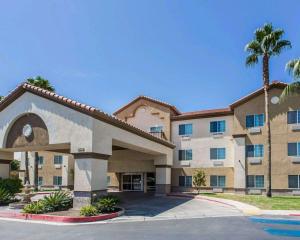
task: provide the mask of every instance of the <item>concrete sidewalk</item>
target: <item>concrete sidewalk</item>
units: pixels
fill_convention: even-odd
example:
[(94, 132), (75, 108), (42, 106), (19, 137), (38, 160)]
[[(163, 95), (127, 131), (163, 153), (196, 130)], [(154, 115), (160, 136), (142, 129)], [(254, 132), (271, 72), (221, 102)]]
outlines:
[(184, 197), (191, 198), (205, 200), (223, 204), (233, 207), (237, 209), (247, 216), (256, 215), (272, 215), (291, 216), (300, 216), (300, 211), (298, 210), (264, 210), (252, 205), (232, 200), (219, 198), (211, 197), (200, 195), (195, 195), (180, 193), (172, 193), (168, 195), (171, 196)]

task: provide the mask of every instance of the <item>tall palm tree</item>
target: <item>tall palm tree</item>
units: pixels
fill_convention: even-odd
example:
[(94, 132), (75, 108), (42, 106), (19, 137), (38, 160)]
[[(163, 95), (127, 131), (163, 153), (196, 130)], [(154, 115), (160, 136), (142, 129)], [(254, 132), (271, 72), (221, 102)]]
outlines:
[[(54, 92), (55, 90), (55, 88), (50, 84), (49, 80), (45, 79), (40, 76), (35, 77), (37, 78), (31, 78), (27, 79), (27, 82), (33, 85), (44, 89), (50, 91)], [(34, 184), (36, 191), (38, 187), (38, 166), (39, 156), (38, 152), (35, 152), (34, 158), (35, 156), (34, 173)], [(28, 172), (28, 159), (25, 162), (25, 167), (27, 172)], [(29, 179), (29, 173), (27, 173), (27, 178)], [(27, 159), (28, 157), (28, 152), (26, 152), (26, 153)]]
[(271, 173), (272, 164), (271, 163), (271, 135), (269, 113), (269, 86), (270, 82), (269, 75), (269, 61), (271, 57), (280, 55), (281, 51), (287, 48), (291, 48), (291, 44), (290, 41), (282, 39), (284, 32), (282, 29), (274, 29), (272, 24), (268, 23), (262, 27), (255, 30), (254, 35), (254, 39), (245, 46), (245, 51), (249, 53), (246, 59), (246, 66), (253, 66), (259, 62), (259, 59), (262, 59), (263, 74), (262, 78), (263, 82), (264, 93), (265, 99), (265, 117), (267, 132), (267, 145), (266, 147), (267, 151), (268, 171), (267, 192), (267, 196), (270, 197), (272, 196)]
[(286, 65), (286, 69), (293, 77), (295, 81), (287, 86), (286, 87), (284, 90), (281, 95), (281, 101), (284, 101), (290, 96), (296, 95), (300, 95), (300, 58), (292, 60), (290, 60)]
[(35, 77), (37, 78), (31, 78), (27, 79), (27, 82), (33, 85), (53, 92), (55, 91), (55, 88), (50, 84), (49, 80), (45, 79), (40, 76)]

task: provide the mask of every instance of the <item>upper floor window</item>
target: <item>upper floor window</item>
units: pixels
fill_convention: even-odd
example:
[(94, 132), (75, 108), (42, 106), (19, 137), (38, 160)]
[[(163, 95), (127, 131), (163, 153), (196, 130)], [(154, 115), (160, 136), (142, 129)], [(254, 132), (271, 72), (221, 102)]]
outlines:
[(192, 187), (192, 176), (179, 176), (179, 186), (184, 187)]
[(180, 124), (179, 127), (179, 135), (192, 135), (193, 130), (192, 125), (193, 124)]
[(259, 127), (263, 126), (264, 124), (264, 114), (256, 114), (252, 115), (247, 115), (246, 118), (246, 128)]
[(63, 156), (61, 155), (55, 155), (54, 158), (54, 164), (62, 164), (63, 158)]
[(226, 178), (225, 176), (221, 176), (211, 175), (210, 178), (210, 186), (213, 187), (225, 187), (226, 183)]
[(154, 127), (150, 127), (150, 132), (153, 133), (158, 133), (162, 132), (163, 128), (162, 126), (152, 126)]
[(293, 111), (288, 111), (287, 116), (287, 120), (288, 124), (299, 124), (300, 122), (300, 110), (297, 110)]
[(179, 150), (179, 160), (192, 160), (192, 150), (190, 149), (186, 150)]
[(293, 143), (288, 143), (288, 156), (296, 156), (294, 157), (300, 156), (300, 142), (295, 142)]
[(38, 165), (43, 165), (44, 161), (44, 157), (43, 156), (39, 156), (38, 159)]
[(295, 188), (299, 189), (300, 187), (300, 175), (289, 175), (288, 178), (288, 187), (291, 188)]
[(259, 144), (255, 145), (247, 145), (246, 148), (246, 157), (263, 157), (264, 155), (264, 146), (262, 144)]
[(247, 178), (247, 187), (252, 188), (264, 188), (264, 175), (248, 175)]
[(224, 148), (210, 148), (210, 159), (213, 160), (218, 160), (225, 159), (226, 157), (226, 149)]
[(223, 121), (211, 121), (210, 124), (210, 132), (213, 133), (220, 133), (225, 132), (225, 120), (221, 120)]

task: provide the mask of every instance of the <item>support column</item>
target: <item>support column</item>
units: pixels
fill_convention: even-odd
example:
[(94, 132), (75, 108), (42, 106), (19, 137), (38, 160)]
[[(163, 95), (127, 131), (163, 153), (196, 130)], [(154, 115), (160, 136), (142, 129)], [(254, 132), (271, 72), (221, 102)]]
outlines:
[(244, 192), (246, 188), (246, 170), (247, 168), (245, 158), (245, 135), (234, 135), (233, 137), (234, 151), (234, 187), (236, 191), (240, 191)]
[(92, 199), (94, 195), (99, 196), (107, 194), (107, 168), (109, 155), (100, 154), (96, 153), (78, 153), (73, 155), (75, 159), (74, 180), (74, 191), (73, 208), (78, 209), (83, 206), (91, 204)]
[(156, 165), (156, 195), (165, 195), (171, 192), (171, 166), (167, 165)]

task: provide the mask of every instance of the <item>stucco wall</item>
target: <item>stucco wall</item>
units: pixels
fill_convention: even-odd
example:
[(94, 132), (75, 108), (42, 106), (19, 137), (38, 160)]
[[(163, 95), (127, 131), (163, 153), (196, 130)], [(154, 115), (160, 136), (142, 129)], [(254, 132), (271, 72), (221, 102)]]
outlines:
[[(178, 159), (178, 150), (183, 149), (192, 149), (193, 153), (193, 158), (190, 162), (190, 167), (195, 168), (203, 167), (206, 168), (211, 167), (218, 168), (213, 166), (213, 162), (210, 158), (210, 148), (219, 148), (223, 147), (226, 148), (226, 159), (222, 162), (224, 162), (224, 167), (233, 167), (234, 161), (233, 143), (232, 132), (233, 116), (225, 116), (221, 117), (207, 118), (191, 119), (193, 120), (176, 121), (172, 122), (172, 138), (173, 142), (176, 146), (174, 154), (174, 168), (181, 168), (180, 162)], [(226, 130), (223, 136), (215, 138), (210, 132), (210, 122), (218, 120), (226, 120)], [(190, 137), (186, 138), (179, 135), (179, 124), (188, 124), (193, 123), (193, 133)]]
[[(270, 102), (271, 135), (272, 133), (272, 184), (274, 189), (284, 189), (288, 188), (288, 175), (300, 174), (300, 165), (292, 163), (291, 159), (287, 155), (287, 143), (300, 141), (300, 132), (292, 131), (287, 123), (287, 111), (300, 109), (300, 104), (299, 97), (294, 97), (283, 103), (274, 105)], [(250, 134), (245, 125), (246, 120), (246, 115), (264, 113), (264, 95), (262, 94), (234, 109), (234, 133), (238, 134), (242, 133), (246, 134), (246, 145), (251, 144), (264, 144), (264, 152), (265, 152), (262, 164), (258, 165), (252, 165), (248, 163), (248, 175), (265, 175), (265, 185), (266, 187), (267, 173), (266, 146), (267, 140), (266, 126), (261, 128), (262, 132), (258, 134)], [(282, 90), (278, 89), (272, 89), (270, 92), (270, 99), (274, 96), (280, 96)]]

